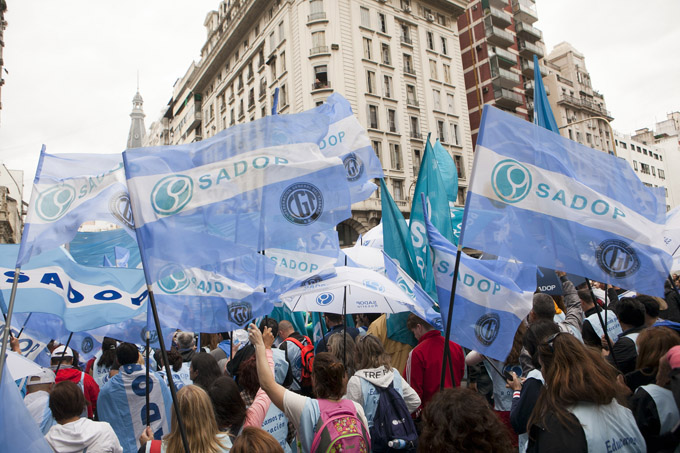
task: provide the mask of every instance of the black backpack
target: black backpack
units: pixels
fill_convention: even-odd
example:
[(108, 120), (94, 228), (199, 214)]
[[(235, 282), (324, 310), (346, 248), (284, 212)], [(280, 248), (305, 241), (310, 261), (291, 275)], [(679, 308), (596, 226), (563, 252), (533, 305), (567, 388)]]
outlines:
[[(372, 449), (373, 453), (390, 452), (406, 452), (415, 453), (417, 449), (418, 436), (415, 425), (407, 408), (403, 397), (394, 387), (394, 381), (386, 388), (382, 388), (378, 386), (373, 386), (377, 391), (379, 399), (373, 421), (373, 425), (370, 430)], [(389, 447), (388, 442), (393, 440), (402, 440), (406, 442), (406, 447), (402, 447), (397, 449)]]

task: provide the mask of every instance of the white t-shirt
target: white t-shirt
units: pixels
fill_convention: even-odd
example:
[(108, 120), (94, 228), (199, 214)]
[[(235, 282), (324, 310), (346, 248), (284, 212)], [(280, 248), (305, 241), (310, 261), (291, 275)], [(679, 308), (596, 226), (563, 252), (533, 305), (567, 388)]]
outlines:
[(85, 418), (81, 418), (76, 421), (62, 425), (58, 424), (52, 427), (49, 432), (45, 435), (45, 439), (56, 452), (63, 453), (70, 453), (81, 452), (86, 448), (88, 453), (122, 453), (123, 451), (119, 441), (110, 425), (105, 422), (96, 422)]
[[(317, 400), (297, 394), (287, 389), (284, 395), (284, 410), (285, 414), (298, 431), (298, 438), (302, 445), (302, 451), (310, 452), (314, 437), (314, 429), (321, 415), (321, 412)], [(361, 405), (353, 402), (358, 416), (366, 428), (368, 423)]]
[(47, 434), (52, 425), (56, 424), (48, 407), (49, 399), (49, 393), (45, 391), (41, 390), (25, 395), (24, 402), (29, 412), (40, 428), (43, 434)]

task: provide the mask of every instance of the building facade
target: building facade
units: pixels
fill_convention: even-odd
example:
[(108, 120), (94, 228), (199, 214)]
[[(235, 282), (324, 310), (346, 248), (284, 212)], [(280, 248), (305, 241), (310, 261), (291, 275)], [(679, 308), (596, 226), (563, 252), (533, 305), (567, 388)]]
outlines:
[(4, 165), (0, 165), (0, 243), (7, 244), (16, 244), (20, 243), (23, 226), (23, 220), (25, 213), (24, 208), (28, 206), (23, 200), (24, 191), (23, 182), (23, 170), (9, 170)]
[(7, 9), (7, 5), (5, 0), (0, 0), (0, 112), (2, 109), (1, 94), (2, 86), (4, 85), (3, 70), (4, 62), (3, 58), (4, 38), (4, 31), (7, 25), (7, 21), (5, 19), (5, 14)]
[(570, 139), (590, 147), (609, 153), (615, 153), (615, 144), (609, 124), (614, 119), (606, 108), (604, 96), (592, 88), (590, 76), (586, 68), (584, 56), (568, 43), (564, 42), (557, 45), (545, 59), (548, 74), (543, 79), (548, 95), (549, 102), (561, 134)]
[[(490, 104), (528, 120), (533, 119), (533, 88), (534, 70), (533, 55), (543, 59), (545, 51), (542, 32), (533, 25), (538, 19), (535, 2), (531, 0), (471, 0), (464, 15), (459, 16), (458, 21), (467, 99), (473, 144), (475, 143), (479, 128), (483, 105)], [(546, 70), (541, 66), (542, 73)]]
[(143, 99), (138, 90), (133, 98), (133, 108), (130, 115), (131, 119), (131, 124), (126, 147), (129, 149), (141, 147), (145, 141), (146, 131), (144, 121), (145, 115), (143, 111)]
[[(200, 61), (191, 65), (184, 76), (175, 85), (172, 99), (165, 114), (153, 125), (148, 144), (186, 143), (209, 137), (230, 126), (264, 117), (271, 112), (275, 88), (279, 88), (278, 114), (301, 112), (321, 104), (333, 91), (342, 94), (350, 103), (354, 113), (365, 128), (383, 165), (387, 185), (400, 208), (408, 216), (413, 191), (428, 132), (432, 131), (432, 142), (438, 138), (456, 161), (461, 189), (458, 202), (462, 205), (472, 163), (472, 145), (456, 20), (464, 11), (466, 2), (462, 0), (350, 0), (338, 2), (329, 0), (230, 0), (220, 2), (218, 10), (209, 12), (204, 23), (207, 34)], [(338, 226), (341, 243), (346, 244), (379, 223), (382, 214), (378, 191), (372, 197), (353, 206), (353, 217)]]

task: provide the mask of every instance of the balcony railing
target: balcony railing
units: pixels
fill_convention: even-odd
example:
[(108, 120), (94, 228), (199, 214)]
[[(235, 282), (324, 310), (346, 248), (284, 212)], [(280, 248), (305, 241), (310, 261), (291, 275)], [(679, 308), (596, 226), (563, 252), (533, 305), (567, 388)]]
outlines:
[(535, 8), (535, 4), (529, 0), (512, 0), (512, 7), (513, 11), (516, 20), (527, 23), (532, 24), (538, 20), (538, 16)]
[(582, 108), (607, 118), (612, 118), (610, 112), (601, 106), (592, 102), (587, 99), (583, 98), (577, 98), (573, 96), (561, 94), (560, 98), (557, 103), (565, 103), (569, 104), (573, 106)]
[(419, 132), (413, 131), (410, 132), (410, 137), (414, 139), (418, 139), (422, 140), (423, 139), (423, 135)]
[(331, 84), (330, 81), (326, 81), (324, 82), (316, 82), (312, 84), (312, 90), (316, 90), (329, 89), (331, 88)]
[(512, 22), (512, 16), (508, 13), (500, 9), (492, 7), (489, 10), (489, 15), (493, 24), (494, 25), (499, 27), (503, 29), (509, 26)]
[(542, 39), (542, 31), (524, 22), (518, 22), (515, 27), (517, 35), (524, 39), (529, 40), (527, 41), (535, 42)]
[(329, 52), (329, 47), (327, 46), (318, 46), (310, 49), (310, 55), (312, 55), (325, 54)]
[[(522, 70), (522, 74), (527, 77), (533, 77), (534, 71), (534, 64), (532, 60), (522, 60), (521, 68)], [(543, 77), (547, 76), (547, 72), (544, 67), (540, 67), (540, 65), (539, 65), (542, 78)]]
[(404, 71), (406, 74), (415, 75), (416, 75), (415, 69), (412, 67), (405, 65), (404, 67)]
[(496, 46), (506, 48), (514, 44), (514, 36), (509, 32), (492, 25), (486, 23), (485, 29), (486, 37), (489, 42), (490, 43)]
[(519, 42), (519, 51), (521, 56), (527, 59), (532, 60), (534, 54), (539, 58), (543, 58), (544, 54), (543, 50), (538, 46), (527, 41), (521, 40)]
[(401, 36), (401, 43), (405, 43), (406, 44), (411, 45), (413, 44), (412, 40), (410, 36), (402, 35)]
[(509, 67), (517, 65), (517, 55), (505, 49), (497, 47), (493, 51), (499, 58), (499, 64), (504, 67)]
[(410, 99), (408, 97), (406, 102), (408, 106), (410, 106), (419, 107), (419, 102), (415, 99)]
[(514, 72), (498, 67), (491, 65), (491, 73), (492, 79), (497, 79), (497, 82), (504, 88), (512, 88), (520, 83), (520, 75)]
[(309, 15), (308, 16), (308, 22), (323, 20), (327, 19), (326, 18), (326, 13), (324, 12), (316, 12), (318, 13), (313, 13)]
[(502, 107), (509, 108), (513, 108), (523, 104), (522, 96), (508, 89), (495, 87), (494, 90), (494, 98), (497, 105)]

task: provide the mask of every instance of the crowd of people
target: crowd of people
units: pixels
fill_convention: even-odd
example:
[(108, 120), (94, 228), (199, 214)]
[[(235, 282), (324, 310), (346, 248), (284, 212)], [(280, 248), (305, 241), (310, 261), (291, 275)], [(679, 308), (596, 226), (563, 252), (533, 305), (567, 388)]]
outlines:
[[(561, 272), (562, 296), (535, 293), (531, 312), (518, 328), (506, 360), (498, 360), (445, 341), (440, 331), (411, 313), (405, 323), (412, 340), (411, 344), (388, 338), (386, 314), (356, 316), (356, 327), (349, 327), (341, 315), (324, 313), (327, 332), (315, 344), (306, 332), (298, 332), (291, 321), (267, 317), (243, 331), (201, 334), (201, 348), (192, 332), (177, 332), (164, 360), (159, 351), (145, 357), (143, 347), (106, 337), (96, 357), (81, 365), (77, 352), (65, 345), (49, 344), (52, 366), (26, 379), (24, 404), (55, 452), (184, 452), (186, 442), (191, 452), (387, 452), (391, 451), (532, 452), (663, 452), (680, 451), (680, 297), (669, 283), (665, 299), (634, 294), (608, 287), (576, 287)], [(443, 355), (449, 357), (442, 379)], [(176, 391), (176, 411), (173, 405), (172, 390)]]

